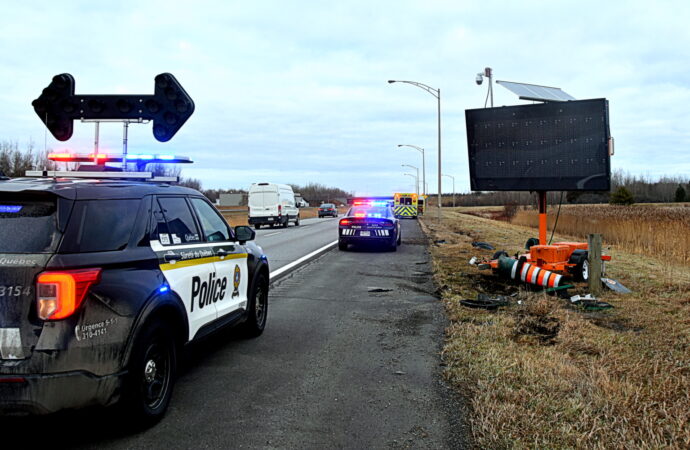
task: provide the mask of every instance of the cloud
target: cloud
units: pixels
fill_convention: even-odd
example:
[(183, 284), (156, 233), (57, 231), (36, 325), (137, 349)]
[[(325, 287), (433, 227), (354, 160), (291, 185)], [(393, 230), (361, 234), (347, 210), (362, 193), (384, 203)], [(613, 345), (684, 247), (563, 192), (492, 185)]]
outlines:
[[(458, 190), (469, 190), (464, 110), (483, 106), (487, 87), (474, 85), (475, 74), (490, 65), (498, 79), (559, 86), (578, 98), (608, 97), (611, 104), (611, 128), (618, 147), (612, 166), (636, 173), (675, 175), (690, 173), (688, 158), (688, 58), (681, 57), (680, 49), (690, 48), (690, 36), (686, 22), (689, 7), (681, 2), (644, 3), (627, 1), (626, 6), (589, 1), (545, 2), (501, 2), (401, 1), (321, 3), (307, 2), (196, 2), (173, 7), (167, 1), (140, 2), (45, 4), (30, 1), (5, 4), (0, 39), (4, 60), (0, 68), (0, 139), (43, 142), (44, 128), (29, 105), (55, 73), (70, 72), (76, 77), (77, 93), (152, 93), (155, 74), (172, 72), (195, 100), (196, 112), (173, 140), (164, 145), (153, 140), (149, 124), (130, 126), (130, 149), (188, 154), (197, 162), (182, 174), (200, 178), (206, 188), (245, 187), (259, 180), (290, 183), (320, 182), (363, 193), (384, 194), (411, 184), (400, 164), (422, 165), (417, 153), (396, 148), (401, 142), (426, 147), (427, 180), (432, 191), (437, 187), (436, 100), (424, 91), (408, 85), (387, 85), (387, 79), (413, 79), (442, 89), (443, 172), (455, 176)], [(93, 125), (76, 124), (74, 139), (66, 144), (48, 139), (50, 147), (90, 150), (93, 144)], [(101, 126), (103, 146), (116, 151), (121, 146), (121, 127)], [(496, 85), (494, 99), (498, 106), (520, 103), (513, 95)], [(450, 191), (450, 180), (444, 179), (444, 190)]]

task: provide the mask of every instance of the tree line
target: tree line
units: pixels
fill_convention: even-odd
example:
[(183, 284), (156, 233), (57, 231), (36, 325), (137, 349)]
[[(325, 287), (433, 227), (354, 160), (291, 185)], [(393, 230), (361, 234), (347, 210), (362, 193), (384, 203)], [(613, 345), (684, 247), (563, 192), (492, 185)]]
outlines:
[[(24, 177), (27, 170), (59, 170), (58, 164), (49, 160), (47, 156), (53, 150), (37, 151), (33, 142), (29, 141), (22, 150), (18, 142), (0, 141), (0, 177)], [(179, 176), (181, 181), (177, 184), (198, 190), (213, 202), (217, 201), (222, 193), (247, 193), (243, 189), (212, 189), (204, 190), (200, 179), (181, 177), (182, 170), (179, 166), (166, 164), (148, 164), (145, 170), (152, 172), (158, 176)], [(327, 202), (345, 202), (346, 199), (354, 194), (335, 187), (330, 187), (317, 183), (309, 183), (303, 186), (292, 184), (293, 192), (300, 193), (312, 206)], [(76, 164), (70, 163), (59, 163), (66, 166), (67, 170), (76, 170)]]
[[(618, 169), (611, 174), (611, 192), (574, 191), (560, 192), (556, 191), (547, 193), (547, 203), (552, 204), (559, 203), (562, 197), (563, 203), (580, 204), (603, 203), (629, 204), (636, 203), (666, 203), (690, 201), (690, 176), (681, 176), (671, 177), (665, 176), (655, 179), (642, 175), (633, 175)], [(533, 192), (513, 191), (496, 191), (494, 192), (477, 192), (456, 194), (456, 205), (461, 206), (524, 205), (537, 205), (537, 194)], [(444, 194), (442, 200), (444, 206), (452, 206), (452, 195)]]

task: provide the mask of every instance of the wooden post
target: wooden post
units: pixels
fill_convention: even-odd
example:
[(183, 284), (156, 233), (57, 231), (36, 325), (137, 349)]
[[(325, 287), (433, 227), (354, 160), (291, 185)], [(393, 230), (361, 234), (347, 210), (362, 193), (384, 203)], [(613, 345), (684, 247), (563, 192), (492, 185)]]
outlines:
[(596, 296), (600, 294), (602, 290), (601, 274), (602, 268), (602, 263), (601, 259), (602, 251), (602, 241), (601, 234), (590, 234), (588, 237), (588, 252), (589, 274), (588, 284), (590, 293)]

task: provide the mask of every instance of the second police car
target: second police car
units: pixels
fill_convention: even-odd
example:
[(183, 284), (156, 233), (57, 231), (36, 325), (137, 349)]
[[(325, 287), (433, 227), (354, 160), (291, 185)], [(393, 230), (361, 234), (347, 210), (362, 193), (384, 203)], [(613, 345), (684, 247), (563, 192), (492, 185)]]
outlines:
[(340, 250), (347, 250), (350, 244), (361, 245), (375, 245), (382, 246), (391, 251), (396, 251), (402, 240), (400, 222), (393, 212), (389, 201), (369, 200), (355, 200), (353, 205), (339, 222), (339, 232), (338, 245)]
[(266, 325), (268, 306), (269, 266), (262, 249), (253, 243), (254, 231), (246, 225), (232, 228), (200, 192), (171, 184), (115, 179), (76, 178), (67, 176), (20, 178), (0, 182), (0, 413), (48, 413), (66, 408), (119, 404), (131, 420), (142, 425), (154, 423), (164, 414), (171, 398), (179, 351), (187, 344), (223, 327), (238, 324), (247, 336), (260, 336)]

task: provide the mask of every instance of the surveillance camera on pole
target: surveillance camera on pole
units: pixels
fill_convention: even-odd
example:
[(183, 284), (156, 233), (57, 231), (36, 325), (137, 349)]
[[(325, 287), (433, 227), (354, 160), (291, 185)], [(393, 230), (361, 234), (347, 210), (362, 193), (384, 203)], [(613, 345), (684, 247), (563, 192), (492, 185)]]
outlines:
[[(493, 82), (492, 84), (493, 77), (493, 73), (491, 67), (486, 67), (483, 73), (477, 73), (475, 80), (477, 85), (481, 85), (485, 76), (489, 79), (488, 91), (487, 96), (487, 101), (490, 96), (491, 104), (492, 109), (494, 104), (493, 99)], [(486, 106), (486, 100), (485, 102), (485, 108)]]

